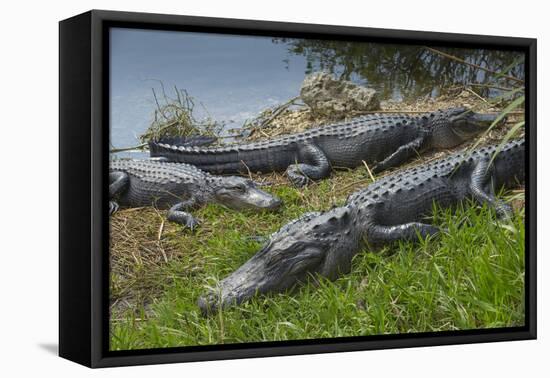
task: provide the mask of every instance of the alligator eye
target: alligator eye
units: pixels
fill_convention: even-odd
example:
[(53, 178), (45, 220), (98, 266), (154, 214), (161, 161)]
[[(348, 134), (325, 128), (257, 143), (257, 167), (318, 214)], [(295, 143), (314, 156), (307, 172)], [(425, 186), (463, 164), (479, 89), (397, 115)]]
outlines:
[(237, 185), (239, 186), (232, 187), (231, 190), (238, 192), (244, 193), (246, 190), (246, 186), (244, 185)]

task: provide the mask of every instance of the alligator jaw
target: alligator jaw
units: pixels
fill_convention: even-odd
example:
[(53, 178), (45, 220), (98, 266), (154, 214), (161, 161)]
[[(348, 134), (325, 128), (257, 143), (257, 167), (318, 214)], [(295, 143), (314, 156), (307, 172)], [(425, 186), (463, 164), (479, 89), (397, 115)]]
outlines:
[(452, 128), (455, 133), (460, 136), (463, 140), (467, 140), (478, 135), (487, 130), (490, 125), (494, 123), (498, 116), (497, 114), (481, 114), (469, 110), (456, 117), (451, 119)]
[(475, 124), (480, 128), (484, 128), (485, 129), (491, 125), (497, 118), (497, 114), (488, 114), (472, 113), (474, 114), (470, 117), (470, 121)]

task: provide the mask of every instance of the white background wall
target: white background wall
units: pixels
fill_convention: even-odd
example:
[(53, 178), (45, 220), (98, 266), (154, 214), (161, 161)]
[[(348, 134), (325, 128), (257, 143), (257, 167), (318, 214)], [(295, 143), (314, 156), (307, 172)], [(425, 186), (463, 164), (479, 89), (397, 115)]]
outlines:
[[(549, 372), (549, 349), (548, 307), (549, 259), (546, 255), (548, 247), (546, 215), (550, 209), (544, 197), (548, 182), (545, 169), (550, 160), (546, 146), (549, 141), (545, 113), (548, 100), (542, 92), (548, 88), (550, 21), (543, 1), (488, 1), (456, 0), (451, 2), (414, 0), (368, 1), (335, 0), (328, 2), (287, 0), (265, 1), (223, 0), (171, 1), (123, 1), (89, 0), (66, 2), (7, 0), (1, 4), (0, 63), (0, 92), (1, 100), (0, 127), (1, 204), (0, 253), (0, 374), (5, 377), (24, 376), (127, 376), (138, 377), (199, 376), (280, 377), (300, 375), (343, 377), (365, 376), (450, 377), (487, 376), (497, 377), (542, 376), (543, 371)], [(110, 369), (92, 371), (56, 357), (57, 319), (58, 174), (57, 170), (58, 130), (58, 21), (91, 8), (331, 24), (434, 31), (533, 37), (539, 38), (538, 84), (539, 182), (539, 341), (531, 341), (302, 356)]]

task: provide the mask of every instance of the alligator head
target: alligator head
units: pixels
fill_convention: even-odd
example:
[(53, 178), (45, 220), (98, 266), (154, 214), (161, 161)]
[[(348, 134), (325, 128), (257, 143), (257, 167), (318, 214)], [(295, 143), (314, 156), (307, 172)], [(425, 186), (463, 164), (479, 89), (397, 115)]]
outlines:
[(257, 294), (272, 292), (283, 292), (293, 288), (296, 284), (306, 281), (310, 276), (318, 274), (332, 280), (336, 279), (340, 274), (346, 273), (350, 270), (352, 258), (359, 248), (360, 237), (355, 226), (356, 220), (356, 213), (348, 207), (339, 207), (323, 213), (308, 213), (284, 226), (277, 232), (273, 234), (263, 248), (233, 273), (220, 282), (217, 289), (199, 298), (198, 305), (204, 315), (215, 313), (218, 309), (242, 303)]
[(232, 209), (240, 210), (244, 209), (261, 210), (275, 210), (281, 206), (281, 200), (274, 196), (258, 188), (252, 180), (236, 176), (230, 176), (226, 177), (220, 176), (213, 182), (213, 194), (217, 202)]
[(459, 107), (436, 111), (423, 117), (433, 129), (432, 139), (433, 147), (438, 148), (451, 148), (471, 139), (485, 131), (497, 118), (497, 114), (484, 114), (476, 113), (464, 107)]

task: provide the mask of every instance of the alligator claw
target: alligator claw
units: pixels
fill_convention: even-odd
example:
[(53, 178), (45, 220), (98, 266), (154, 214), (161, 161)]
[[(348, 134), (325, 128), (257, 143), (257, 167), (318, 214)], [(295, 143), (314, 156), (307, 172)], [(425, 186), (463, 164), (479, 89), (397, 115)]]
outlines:
[(109, 204), (109, 215), (113, 215), (117, 210), (118, 212), (119, 206), (116, 202), (110, 201)]
[(185, 221), (184, 225), (190, 229), (192, 232), (199, 224), (200, 226), (200, 221), (196, 218), (189, 216)]
[(308, 178), (302, 175), (298, 174), (289, 174), (289, 179), (294, 186), (299, 188), (304, 187), (306, 186), (308, 182)]
[(496, 214), (498, 219), (504, 221), (508, 221), (512, 219), (513, 213), (511, 206), (505, 203), (501, 203), (496, 206)]
[(264, 181), (260, 182), (256, 182), (256, 186), (261, 187), (272, 186), (273, 184), (273, 182), (269, 181)]
[(177, 212), (169, 212), (167, 216), (168, 220), (179, 224), (188, 228), (192, 230), (200, 224), (199, 220), (188, 213), (179, 211), (175, 211)]
[(370, 169), (372, 173), (378, 173), (384, 170), (384, 167), (380, 164), (376, 163), (378, 164), (374, 164)]

